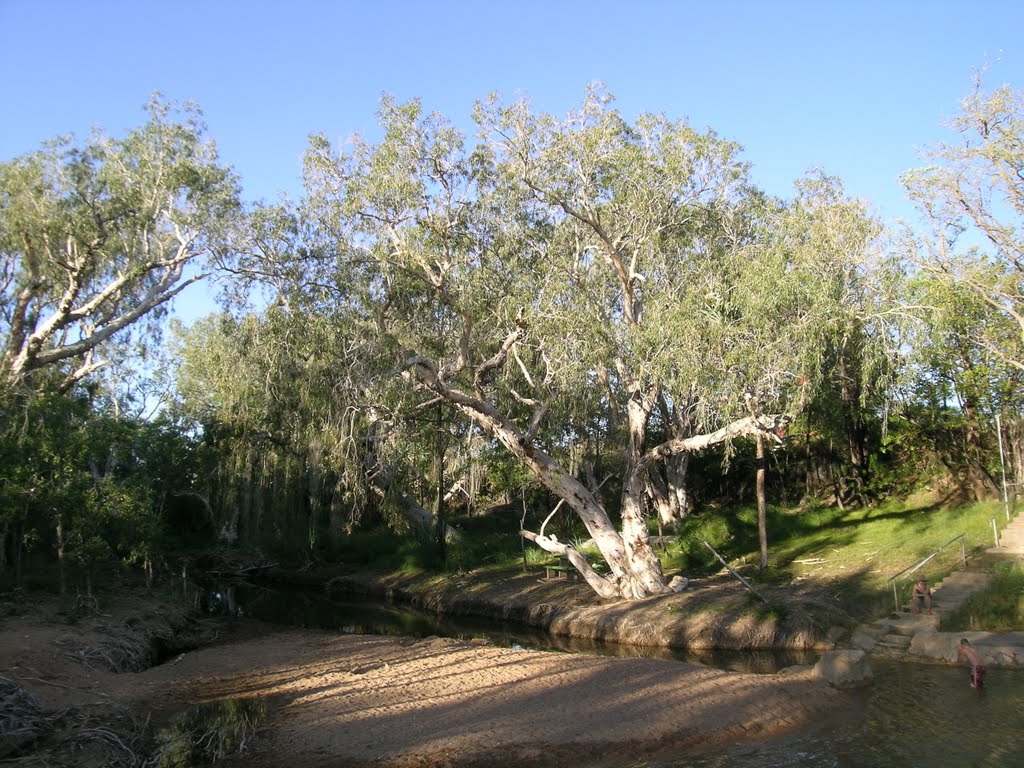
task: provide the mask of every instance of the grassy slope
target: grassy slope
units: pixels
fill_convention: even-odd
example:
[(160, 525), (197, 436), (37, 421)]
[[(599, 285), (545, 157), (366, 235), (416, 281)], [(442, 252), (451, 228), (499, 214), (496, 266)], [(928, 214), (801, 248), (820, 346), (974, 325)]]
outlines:
[[(892, 501), (867, 509), (818, 508), (806, 510), (774, 510), (768, 521), (769, 551), (769, 572), (763, 580), (777, 584), (814, 582), (843, 602), (850, 613), (865, 618), (890, 611), (893, 604), (891, 578), (917, 563), (962, 534), (966, 557), (977, 556), (993, 544), (992, 518), (1000, 528), (1007, 522), (1001, 502), (988, 502), (950, 507), (922, 496), (902, 501)], [(753, 512), (741, 509), (734, 518), (743, 525), (724, 545), (743, 573), (756, 579), (756, 565), (759, 561)], [(961, 544), (957, 540), (914, 573), (936, 583), (961, 564)], [(912, 579), (909, 574), (896, 579), (901, 599), (908, 593)]]
[[(1006, 524), (1001, 504), (994, 502), (953, 507), (926, 496), (890, 502), (868, 509), (805, 508), (769, 510), (770, 569), (764, 577), (757, 575), (758, 555), (756, 517), (752, 509), (715, 510), (689, 519), (678, 537), (669, 537), (667, 546), (659, 550), (666, 573), (681, 572), (708, 584), (711, 577), (720, 588), (695, 592), (666, 602), (667, 610), (688, 614), (692, 620), (698, 615), (718, 616), (723, 623), (742, 615), (762, 616), (766, 610), (734, 580), (721, 574), (721, 566), (702, 543), (707, 540), (765, 595), (789, 624), (799, 625), (796, 614), (808, 614), (807, 623), (818, 626), (838, 620), (845, 624), (873, 619), (891, 612), (894, 603), (889, 578), (914, 565), (961, 534), (968, 559), (992, 545), (992, 520)], [(534, 576), (521, 581), (522, 559), (517, 536), (507, 528), (511, 521), (503, 515), (477, 517), (458, 521), (461, 554), (451, 551), (447, 578), (413, 562), (393, 563), (396, 571), (414, 579), (429, 594), (454, 590), (462, 600), (479, 588), (480, 598), (498, 603), (536, 603), (536, 575), (540, 562), (551, 557), (532, 546), (526, 552)], [(960, 565), (961, 549), (959, 540), (917, 571), (935, 584)], [(902, 600), (911, 587), (912, 577), (908, 574), (897, 581)], [(566, 600), (566, 595), (544, 597), (541, 602)], [(557, 533), (573, 538), (567, 527)], [(381, 560), (366, 566), (380, 568)]]

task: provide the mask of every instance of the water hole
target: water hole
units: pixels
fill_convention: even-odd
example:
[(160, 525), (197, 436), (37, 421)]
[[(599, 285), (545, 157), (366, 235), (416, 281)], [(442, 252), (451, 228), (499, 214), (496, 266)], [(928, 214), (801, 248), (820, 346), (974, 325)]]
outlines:
[[(1024, 670), (999, 668), (989, 670), (983, 690), (970, 689), (965, 667), (902, 662), (873, 658), (874, 684), (848, 693), (849, 705), (827, 721), (782, 738), (745, 742), (703, 754), (692, 752), (633, 762), (619, 768), (959, 768), (1007, 768), (1024, 765)], [(626, 657), (656, 657), (703, 664), (732, 671), (770, 674), (787, 665), (814, 663), (817, 655), (795, 652), (763, 652), (687, 651), (632, 646), (556, 637), (518, 624), (436, 615), (405, 604), (351, 597), (331, 596), (312, 590), (272, 589), (242, 583), (213, 587), (207, 593), (206, 609), (212, 614), (250, 617), (273, 623), (351, 633), (425, 637), (433, 635), (466, 639), (484, 637), (494, 644), (548, 652), (585, 653)]]

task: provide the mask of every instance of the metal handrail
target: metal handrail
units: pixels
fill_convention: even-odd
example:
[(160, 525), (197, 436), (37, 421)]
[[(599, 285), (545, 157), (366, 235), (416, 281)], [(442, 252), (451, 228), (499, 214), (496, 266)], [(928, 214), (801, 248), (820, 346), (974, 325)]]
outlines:
[(965, 568), (966, 566), (965, 533), (961, 533), (943, 545), (916, 564), (901, 571), (888, 579), (886, 583), (891, 583), (894, 597), (895, 610), (899, 612), (899, 603), (896, 582), (897, 579), (905, 574), (909, 574), (916, 571), (952, 544), (959, 540), (961, 545), (961, 559)]
[(728, 572), (742, 583), (745, 588), (761, 600), (763, 603), (768, 604), (768, 600), (755, 590), (747, 580), (730, 566), (714, 548), (705, 539), (703, 542), (708, 549), (709, 549), (728, 571)]

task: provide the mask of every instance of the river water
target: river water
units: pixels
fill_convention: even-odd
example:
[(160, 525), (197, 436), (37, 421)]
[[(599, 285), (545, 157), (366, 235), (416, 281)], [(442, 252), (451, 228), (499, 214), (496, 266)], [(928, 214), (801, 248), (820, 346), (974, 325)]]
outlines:
[(849, 693), (850, 705), (841, 715), (815, 729), (778, 740), (740, 744), (723, 751), (702, 756), (687, 755), (634, 764), (635, 768), (952, 768), (1009, 768), (1024, 765), (1024, 671), (990, 668), (982, 691), (969, 688), (966, 669), (952, 666), (902, 663), (872, 659), (875, 681), (871, 686)]
[[(960, 768), (1024, 768), (1024, 670), (990, 668), (983, 690), (969, 688), (966, 668), (935, 664), (917, 664), (871, 659), (876, 681), (868, 687), (848, 692), (849, 704), (838, 716), (811, 729), (779, 739), (743, 743), (704, 754), (688, 753), (632, 763), (620, 768)], [(668, 649), (643, 649), (613, 644), (597, 644), (554, 637), (521, 625), (439, 616), (394, 603), (335, 597), (312, 591), (282, 591), (240, 585), (210, 590), (207, 609), (212, 613), (248, 616), (275, 623), (353, 633), (413, 636), (488, 637), (493, 643), (542, 651), (586, 653), (632, 657), (651, 656), (701, 663), (729, 670), (768, 674), (794, 663), (813, 663), (817, 657), (794, 653), (679, 652)]]

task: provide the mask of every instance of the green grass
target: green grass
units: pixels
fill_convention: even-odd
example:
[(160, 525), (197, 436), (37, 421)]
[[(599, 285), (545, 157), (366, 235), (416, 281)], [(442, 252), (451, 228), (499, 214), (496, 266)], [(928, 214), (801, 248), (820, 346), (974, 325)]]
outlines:
[[(983, 503), (953, 508), (939, 507), (925, 503), (891, 502), (877, 507), (841, 512), (834, 510), (815, 510), (810, 515), (808, 524), (782, 526), (783, 534), (775, 536), (774, 558), (779, 567), (795, 577), (819, 569), (835, 577), (844, 572), (861, 574), (866, 581), (881, 585), (901, 571), (912, 566), (958, 536), (964, 533), (964, 548), (968, 554), (980, 552), (993, 545), (991, 519), (998, 510), (997, 503)], [(960, 546), (958, 542), (947, 550), (948, 554), (931, 561), (916, 573), (934, 579), (946, 574), (960, 558)], [(790, 512), (788, 517), (800, 517), (804, 513)]]
[(983, 630), (995, 632), (1004, 632), (1024, 628), (1024, 566), (1019, 563), (999, 564), (995, 570), (993, 581), (986, 589), (973, 595), (958, 609), (942, 619), (940, 629), (944, 631)]
[[(666, 569), (677, 568), (686, 571), (708, 567), (716, 569), (717, 563), (702, 542), (706, 538), (745, 577), (769, 583), (796, 585), (816, 583), (824, 588), (853, 615), (864, 617), (883, 614), (894, 609), (891, 578), (916, 564), (961, 534), (968, 558), (993, 545), (992, 517), (1001, 525), (1006, 523), (1000, 503), (993, 501), (949, 508), (924, 497), (898, 501), (890, 501), (864, 510), (817, 506), (795, 509), (769, 508), (768, 518), (769, 569), (763, 578), (756, 572), (760, 561), (755, 507), (743, 507), (689, 519), (684, 524), (676, 546), (670, 547), (665, 559)], [(916, 577), (922, 575), (934, 584), (961, 565), (961, 549), (958, 541), (915, 572), (896, 579), (898, 597), (904, 602)]]

